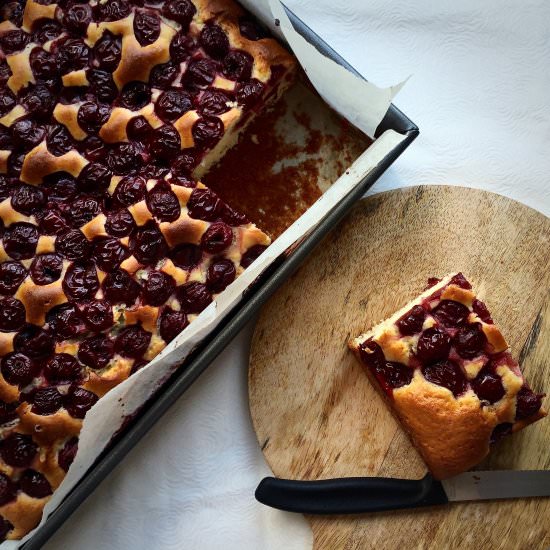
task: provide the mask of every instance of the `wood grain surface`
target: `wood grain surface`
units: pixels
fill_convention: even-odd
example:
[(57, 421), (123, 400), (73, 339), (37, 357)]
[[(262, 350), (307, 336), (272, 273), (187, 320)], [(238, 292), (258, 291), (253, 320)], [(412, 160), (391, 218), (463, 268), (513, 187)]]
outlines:
[[(309, 259), (262, 310), (253, 339), (250, 359), (249, 392), (252, 419), (263, 453), (276, 476), (299, 479), (315, 479), (344, 476), (385, 476), (420, 478), (425, 472), (424, 464), (345, 345), (350, 336), (358, 334), (394, 312), (423, 289), (428, 277), (462, 270), (485, 300), (534, 389), (550, 393), (550, 220), (538, 212), (499, 195), (461, 187), (431, 186), (411, 188), (380, 194), (360, 202), (344, 222), (323, 241)], [(314, 533), (314, 548), (541, 549), (550, 548), (550, 498), (453, 504), (446, 507), (343, 517), (308, 517)], [(500, 443), (478, 469), (550, 469), (550, 419), (545, 419)]]

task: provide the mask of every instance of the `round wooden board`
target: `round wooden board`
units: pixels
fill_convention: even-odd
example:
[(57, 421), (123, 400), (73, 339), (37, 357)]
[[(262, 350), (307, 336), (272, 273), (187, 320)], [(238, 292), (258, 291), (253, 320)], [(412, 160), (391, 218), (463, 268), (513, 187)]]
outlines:
[[(421, 291), (429, 276), (441, 276), (452, 271), (463, 271), (486, 301), (535, 390), (550, 392), (550, 220), (538, 212), (499, 195), (461, 187), (431, 186), (411, 188), (380, 194), (360, 202), (344, 222), (321, 243), (312, 256), (263, 308), (252, 342), (249, 376), (250, 409), (257, 436), (267, 461), (277, 476), (298, 479), (315, 479), (344, 476), (383, 476), (420, 478), (426, 467), (348, 350), (346, 341), (389, 315)], [(456, 504), (438, 508), (344, 517), (310, 517), (316, 548), (406, 548), (443, 549), (548, 548), (550, 544), (550, 498)], [(502, 442), (479, 469), (550, 469), (550, 422), (547, 418)]]

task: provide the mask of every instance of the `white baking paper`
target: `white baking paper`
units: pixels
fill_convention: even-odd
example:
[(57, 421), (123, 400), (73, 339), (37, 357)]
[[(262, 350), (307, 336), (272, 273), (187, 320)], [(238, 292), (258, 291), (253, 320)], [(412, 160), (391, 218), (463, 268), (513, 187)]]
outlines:
[[(83, 423), (77, 456), (66, 477), (45, 508), (42, 522), (59, 504), (91, 466), (121, 426), (125, 418), (138, 410), (155, 392), (199, 342), (208, 335), (239, 300), (246, 289), (276, 258), (307, 233), (395, 147), (406, 137), (390, 130), (379, 137), (327, 191), (290, 227), (213, 303), (150, 363), (104, 396), (88, 413)], [(281, 5), (273, 0), (269, 0), (274, 13), (266, 18), (267, 3), (242, 1), (278, 35), (279, 29), (274, 25), (275, 18), (281, 22), (280, 29), (304, 69), (323, 98), (338, 112), (371, 136), (388, 109), (392, 98), (402, 85), (382, 90), (353, 75), (322, 55), (299, 36), (292, 28)], [(32, 536), (32, 532), (21, 541), (6, 541), (0, 545), (3, 550), (15, 549)]]

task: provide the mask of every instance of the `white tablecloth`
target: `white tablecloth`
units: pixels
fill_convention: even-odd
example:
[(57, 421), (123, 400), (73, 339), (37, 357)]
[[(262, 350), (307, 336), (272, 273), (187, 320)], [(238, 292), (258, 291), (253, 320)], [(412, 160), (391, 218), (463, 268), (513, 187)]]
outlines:
[[(480, 187), (512, 197), (550, 215), (550, 3), (546, 0), (443, 0), (369, 0), (287, 0), (289, 6), (363, 74), (378, 85), (387, 85), (414, 74), (395, 103), (420, 126), (421, 136), (370, 192), (423, 183), (446, 183)], [(248, 414), (246, 376), (251, 324), (105, 481), (47, 544), (48, 550), (74, 548), (94, 550), (98, 548), (148, 550), (152, 548), (197, 549), (310, 549), (312, 536), (303, 518), (264, 508), (253, 500), (254, 486), (268, 472), (255, 439)]]

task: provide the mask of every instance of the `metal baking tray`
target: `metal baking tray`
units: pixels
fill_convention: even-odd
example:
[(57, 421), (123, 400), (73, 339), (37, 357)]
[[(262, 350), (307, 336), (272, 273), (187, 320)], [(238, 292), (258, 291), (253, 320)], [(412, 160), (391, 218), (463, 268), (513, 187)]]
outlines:
[[(293, 274), (318, 243), (329, 233), (385, 171), (404, 151), (419, 134), (418, 127), (392, 104), (387, 114), (378, 127), (376, 137), (390, 129), (404, 135), (405, 139), (390, 151), (374, 169), (340, 201), (292, 251), (288, 256), (282, 256), (269, 267), (238, 304), (216, 328), (205, 342), (192, 352), (185, 362), (136, 415), (129, 419), (125, 426), (70, 493), (31, 538), (19, 548), (26, 550), (39, 550), (44, 544), (126, 455), (225, 348), (250, 319), (284, 282), (287, 278)], [(360, 77), (361, 75), (289, 9), (285, 8), (295, 29), (322, 53)]]

